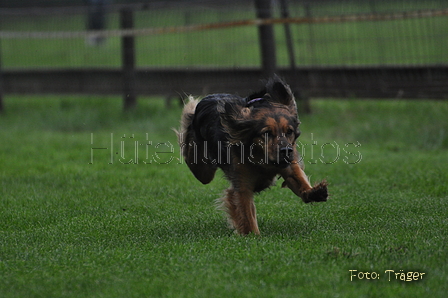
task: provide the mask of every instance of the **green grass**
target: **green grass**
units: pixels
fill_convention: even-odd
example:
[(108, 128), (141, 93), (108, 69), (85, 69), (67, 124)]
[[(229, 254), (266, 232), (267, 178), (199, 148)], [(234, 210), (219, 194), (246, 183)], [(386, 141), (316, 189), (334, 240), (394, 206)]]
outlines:
[[(301, 115), (302, 143), (305, 149), (306, 171), (313, 182), (325, 178), (330, 182), (331, 201), (306, 206), (292, 192), (277, 185), (256, 197), (261, 236), (238, 237), (228, 229), (221, 213), (215, 210), (214, 201), (228, 184), (219, 174), (210, 185), (201, 185), (178, 159), (179, 151), (172, 128), (177, 126), (181, 108), (166, 110), (162, 100), (155, 98), (141, 98), (136, 112), (122, 113), (121, 99), (105, 97), (9, 96), (5, 99), (6, 113), (0, 117), (0, 297), (317, 297), (426, 297), (442, 297), (448, 290), (447, 254), (448, 144), (448, 103), (432, 101), (351, 101), (312, 100), (313, 115)], [(422, 272), (424, 280), (408, 282), (387, 278), (386, 270)], [(138, 165), (121, 163), (121, 142), (124, 142), (124, 161), (134, 158), (135, 141), (144, 144), (151, 141), (146, 159), (146, 146), (139, 145)], [(380, 280), (350, 280), (350, 270), (379, 273)], [(113, 161), (110, 165), (111, 132), (113, 137)], [(92, 147), (108, 147), (93, 150), (93, 164), (90, 164)], [(156, 145), (173, 143), (173, 153), (166, 145)]]

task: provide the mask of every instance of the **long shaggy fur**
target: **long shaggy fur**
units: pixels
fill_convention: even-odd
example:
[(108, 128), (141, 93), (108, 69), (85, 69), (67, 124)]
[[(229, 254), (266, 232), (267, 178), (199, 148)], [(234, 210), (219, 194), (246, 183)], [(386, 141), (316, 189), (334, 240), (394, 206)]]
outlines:
[(253, 197), (255, 193), (265, 190), (273, 184), (277, 175), (284, 177), (283, 187), (288, 187), (306, 203), (310, 202), (327, 201), (327, 182), (322, 182), (312, 188), (301, 166), (295, 142), (300, 133), (295, 99), (288, 85), (278, 78), (275, 77), (268, 81), (263, 89), (244, 98), (229, 94), (212, 94), (199, 101), (190, 97), (182, 113), (180, 129), (177, 133), (182, 154), (190, 170), (199, 181), (206, 184), (213, 180), (216, 170), (220, 167), (231, 184), (222, 200), (222, 205), (228, 214), (230, 223), (240, 234), (259, 233)]

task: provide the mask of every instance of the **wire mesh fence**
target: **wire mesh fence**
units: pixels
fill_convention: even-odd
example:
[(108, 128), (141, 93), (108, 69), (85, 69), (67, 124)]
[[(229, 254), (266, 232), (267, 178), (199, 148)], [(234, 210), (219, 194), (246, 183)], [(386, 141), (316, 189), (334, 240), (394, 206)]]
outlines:
[[(288, 0), (289, 18), (304, 18), (320, 20), (338, 16), (359, 16), (358, 20), (335, 22), (312, 21), (290, 24), (295, 63), (300, 66), (403, 65), (447, 64), (448, 32), (448, 16), (436, 13), (448, 9), (448, 1), (415, 0), (411, 1), (356, 0), (333, 1), (306, 1)], [(39, 4), (51, 6), (51, 1), (29, 1), (22, 2), (23, 7), (0, 7), (1, 53), (3, 68), (26, 68), (119, 67), (121, 63), (120, 36), (102, 37), (94, 33), (88, 34), (89, 6), (73, 6), (77, 1), (67, 1), (67, 6), (34, 7)], [(161, 32), (157, 34), (141, 34), (136, 37), (136, 67), (171, 67), (260, 67), (260, 54), (256, 24), (196, 31)], [(131, 4), (134, 11), (134, 29), (178, 27), (235, 22), (255, 19), (256, 14), (252, 1), (210, 1), (178, 1), (148, 2)], [(288, 66), (290, 60), (285, 36), (284, 25), (280, 23), (274, 26), (277, 52), (277, 62), (279, 66)], [(105, 10), (103, 30), (120, 30), (119, 3), (110, 3)], [(361, 16), (390, 15), (401, 13), (402, 17), (394, 19), (365, 20)], [(69, 34), (58, 38), (50, 38), (44, 35), (52, 32), (85, 33), (78, 36)], [(274, 0), (274, 18), (281, 18), (279, 2)], [(36, 33), (32, 38), (19, 33)], [(16, 33), (15, 37), (5, 33)]]
[[(3, 0), (0, 5), (0, 110), (2, 93), (49, 94), (123, 94), (124, 107), (135, 106), (137, 95), (161, 95), (169, 98), (181, 94), (203, 94), (221, 92), (247, 92), (247, 82), (256, 82), (275, 72), (286, 78), (295, 91), (299, 91), (304, 97), (425, 98), (448, 99), (448, 56), (445, 51), (448, 46), (448, 1), (444, 0), (312, 0), (256, 0), (252, 1), (174, 0), (157, 1), (85, 0), (27, 0), (23, 1)], [(264, 25), (272, 25), (274, 38), (261, 37)], [(261, 15), (260, 2), (272, 4), (267, 17)]]

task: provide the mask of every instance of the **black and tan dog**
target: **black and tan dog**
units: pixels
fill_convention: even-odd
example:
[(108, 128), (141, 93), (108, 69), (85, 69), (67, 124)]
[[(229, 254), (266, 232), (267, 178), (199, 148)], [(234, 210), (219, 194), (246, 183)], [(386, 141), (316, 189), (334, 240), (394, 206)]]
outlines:
[(204, 184), (211, 182), (217, 169), (221, 168), (231, 184), (222, 200), (233, 226), (239, 234), (259, 233), (253, 195), (273, 185), (276, 176), (280, 175), (285, 180), (282, 185), (288, 187), (306, 203), (327, 201), (327, 183), (323, 181), (312, 188), (302, 168), (295, 142), (300, 134), (295, 100), (290, 88), (277, 77), (268, 81), (264, 89), (245, 98), (228, 94), (215, 94), (207, 96), (200, 101), (191, 99), (184, 108), (178, 137), (183, 156), (190, 170), (198, 180)]

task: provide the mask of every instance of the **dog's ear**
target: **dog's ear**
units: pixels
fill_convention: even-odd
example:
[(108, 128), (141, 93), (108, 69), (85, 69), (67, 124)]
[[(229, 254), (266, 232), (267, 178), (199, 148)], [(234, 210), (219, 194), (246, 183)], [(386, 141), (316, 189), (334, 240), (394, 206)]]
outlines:
[(266, 85), (266, 96), (268, 96), (268, 100), (275, 103), (279, 103), (288, 106), (296, 111), (296, 104), (294, 96), (289, 86), (285, 83), (276, 75), (268, 81)]

